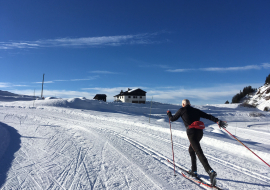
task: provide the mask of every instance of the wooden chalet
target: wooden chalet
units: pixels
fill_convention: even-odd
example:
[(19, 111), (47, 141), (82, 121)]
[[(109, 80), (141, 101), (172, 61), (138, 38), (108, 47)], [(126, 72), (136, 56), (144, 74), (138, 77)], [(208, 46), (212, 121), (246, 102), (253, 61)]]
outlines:
[(93, 99), (105, 101), (103, 102), (106, 102), (106, 99), (107, 95), (105, 94), (96, 94), (94, 98)]

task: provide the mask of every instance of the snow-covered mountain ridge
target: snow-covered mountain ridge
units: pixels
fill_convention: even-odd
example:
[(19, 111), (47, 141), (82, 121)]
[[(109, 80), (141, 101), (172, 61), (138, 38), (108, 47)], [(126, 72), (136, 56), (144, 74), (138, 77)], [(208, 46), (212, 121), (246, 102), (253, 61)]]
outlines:
[(254, 106), (263, 111), (267, 111), (270, 110), (270, 84), (265, 84), (265, 85), (259, 88), (258, 88), (257, 92), (256, 92), (251, 95), (249, 95), (245, 101), (247, 103)]

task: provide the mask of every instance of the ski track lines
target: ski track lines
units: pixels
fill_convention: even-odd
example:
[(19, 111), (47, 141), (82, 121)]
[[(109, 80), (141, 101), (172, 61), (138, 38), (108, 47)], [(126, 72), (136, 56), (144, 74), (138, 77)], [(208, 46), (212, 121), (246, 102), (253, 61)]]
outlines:
[[(58, 143), (57, 139), (64, 139), (58, 152), (47, 152), (43, 149), (36, 148), (40, 151), (44, 151), (48, 154), (57, 155), (62, 157), (66, 154), (61, 153), (61, 150), (65, 149), (66, 144), (71, 141), (73, 148), (77, 154), (76, 159), (74, 159), (69, 164), (75, 167), (72, 171), (70, 168), (62, 172), (59, 178), (55, 175), (51, 175), (50, 169), (46, 169), (46, 166), (42, 168), (41, 163), (35, 163), (35, 159), (31, 160), (29, 155), (24, 150), (20, 151), (20, 157), (26, 157), (29, 166), (21, 166), (19, 156), (16, 157), (16, 161), (24, 171), (23, 173), (27, 173), (29, 167), (29, 171), (28, 174), (24, 176), (19, 184), (18, 188), (33, 187), (33, 189), (44, 189), (48, 188), (57, 189), (69, 189), (84, 188), (88, 186), (81, 186), (80, 181), (83, 177), (79, 172), (82, 168), (88, 176), (84, 176), (90, 181), (87, 164), (92, 161), (87, 159), (87, 155), (92, 148), (82, 148), (81, 143), (75, 142), (72, 140), (77, 138), (83, 134), (78, 134), (75, 137), (76, 131), (70, 129), (65, 130), (56, 132), (47, 142), (47, 146), (51, 144), (51, 148)], [(109, 175), (108, 164), (105, 160), (112, 156), (117, 163), (124, 159), (124, 164), (130, 161), (123, 153), (107, 142), (103, 142), (102, 149), (100, 157), (101, 162), (97, 166), (99, 169), (93, 182), (88, 188), (90, 189), (101, 188), (108, 189), (114, 187), (118, 189), (120, 184), (118, 183), (108, 186), (108, 173)], [(115, 136), (125, 141), (154, 158), (165, 165), (173, 169), (171, 165), (167, 163), (165, 156), (142, 144), (112, 130), (95, 127), (98, 130), (102, 132), (109, 133), (113, 136)], [(208, 158), (220, 164), (250, 176), (269, 183), (269, 178), (260, 174), (248, 170), (207, 154)], [(40, 119), (35, 118), (37, 122), (42, 122), (47, 116), (50, 122), (56, 122), (70, 121), (66, 123), (89, 125), (89, 122), (67, 118), (69, 116), (63, 117), (56, 117), (46, 113), (46, 115), (35, 115), (34, 117), (40, 117)], [(120, 169), (119, 172), (123, 174), (124, 187), (130, 189), (132, 185), (126, 171)], [(16, 117), (20, 122), (20, 127), (27, 119), (31, 119), (27, 116), (21, 116), (9, 114), (5, 119), (9, 117)], [(47, 175), (47, 181), (53, 181), (50, 186), (46, 186), (41, 182), (44, 177), (39, 175), (41, 172)], [(170, 144), (170, 140), (165, 139), (155, 135), (147, 134), (151, 137)], [(37, 136), (36, 132), (42, 130), (41, 124), (35, 128), (35, 132), (33, 136)], [(59, 135), (72, 132), (73, 131), (73, 135), (59, 138)], [(74, 124), (73, 129), (78, 128), (82, 131), (90, 131), (82, 127), (75, 125)], [(144, 184), (141, 182), (143, 189), (153, 188), (153, 186), (149, 186), (149, 184)], [(186, 150), (187, 147), (175, 142), (175, 146), (182, 148)], [(70, 175), (73, 179), (71, 184), (67, 184), (67, 179)], [(60, 168), (62, 167), (53, 160), (52, 162)], [(2, 188), (3, 189), (9, 189), (10, 185)], [(34, 145), (34, 139), (29, 139), (32, 143)], [(139, 181), (141, 177), (134, 177)], [(27, 184), (33, 184), (29, 186), (23, 186), (27, 183)], [(155, 182), (149, 178), (153, 185)], [(138, 132), (146, 134), (142, 131), (136, 131)], [(116, 151), (109, 151), (109, 149), (113, 149)], [(160, 189), (158, 185), (154, 188)], [(102, 138), (97, 140), (102, 142)], [(12, 178), (7, 180), (7, 182), (12, 180)], [(144, 174), (145, 178), (149, 175)], [(125, 166), (129, 168), (133, 166)], [(111, 178), (112, 182), (115, 178)], [(134, 172), (133, 176), (137, 174)], [(115, 119), (113, 122), (117, 122)], [(52, 130), (56, 131), (58, 130), (54, 129)], [(119, 154), (121, 155), (119, 160)], [(36, 167), (36, 170), (32, 169)], [(18, 170), (14, 170), (15, 173)], [(95, 139), (94, 143), (97, 142)], [(140, 172), (143, 173), (142, 169)], [(36, 175), (32, 174), (36, 173)]]
[[(142, 171), (144, 170), (139, 169), (139, 170), (141, 174), (143, 173), (147, 180), (148, 181), (153, 182), (149, 184), (147, 184), (149, 183), (141, 180), (142, 176), (138, 177), (135, 173), (130, 174), (128, 174), (133, 176), (133, 178), (137, 179), (137, 182), (136, 181), (135, 184), (138, 183), (135, 186), (135, 187), (140, 189), (141, 187), (139, 186), (143, 185), (143, 190), (144, 189), (159, 189), (161, 188), (157, 185), (154, 185), (158, 183), (158, 182), (149, 178), (148, 174), (146, 174)], [(79, 121), (72, 119), (68, 118), (70, 119), (65, 118), (64, 120), (70, 120), (70, 122), (78, 125), (74, 125), (73, 128), (79, 129), (83, 131), (89, 132), (89, 129), (84, 128), (86, 127), (81, 127), (82, 125), (89, 126), (89, 123), (87, 122)], [(128, 164), (136, 165), (136, 167), (132, 166), (134, 167), (130, 170), (138, 170), (138, 168), (139, 166), (132, 162)], [(126, 184), (129, 184), (128, 180), (127, 182), (127, 177), (125, 174), (125, 178)], [(120, 154), (124, 157), (126, 156), (120, 152), (122, 151), (116, 151)], [(131, 161), (127, 158), (126, 157), (126, 162), (130, 162)], [(104, 184), (105, 185), (101, 187), (108, 189), (105, 187), (108, 185)], [(105, 168), (103, 164), (102, 166), (103, 170), (105, 170), (106, 166)], [(114, 146), (110, 146), (116, 150)], [(133, 186), (132, 190), (134, 187), (134, 185)], [(112, 154), (111, 152), (110, 156)], [(105, 174), (104, 177), (106, 177)], [(133, 184), (134, 184), (134, 182), (132, 183)], [(61, 119), (62, 121), (62, 118)]]
[[(240, 151), (241, 152), (237, 152), (243, 156), (241, 157), (248, 157), (254, 160), (258, 161), (258, 159), (252, 155), (247, 151), (241, 151), (243, 147), (233, 140), (236, 143), (234, 144), (227, 142), (220, 141), (220, 140), (205, 136), (202, 140), (202, 143), (204, 143), (217, 149), (222, 149), (229, 152), (234, 153), (236, 149)], [(125, 120), (114, 119), (117, 117), (107, 117), (101, 116), (103, 117), (93, 115), (89, 115), (83, 116), (86, 114), (73, 111), (68, 111), (70, 112), (65, 114), (71, 114), (79, 116), (83, 118), (99, 120), (104, 121), (113, 122), (140, 127), (145, 127), (150, 128), (153, 130), (159, 130), (164, 133), (166, 129), (162, 128), (157, 129), (157, 127), (150, 125), (147, 123), (142, 125), (141, 123), (135, 123), (134, 120), (128, 120), (128, 118), (125, 118)], [(252, 134), (250, 131), (250, 135), (245, 135), (242, 137), (252, 137), (253, 140), (257, 140), (258, 143), (261, 140), (262, 136), (261, 132), (253, 131), (252, 130)], [(270, 162), (270, 158), (269, 160), (270, 154), (266, 152), (265, 153), (265, 149), (263, 149), (264, 151), (255, 150), (253, 151), (268, 162)], [(186, 133), (184, 132), (179, 132), (179, 130), (177, 134), (181, 137), (186, 137)], [(264, 137), (268, 143), (268, 138), (270, 134), (267, 134)], [(111, 116), (117, 116), (114, 112)], [(54, 110), (54, 111), (59, 112), (59, 110), (55, 109)], [(240, 127), (239, 130), (242, 130)], [(248, 129), (243, 129), (243, 130), (247, 130)]]
[[(116, 132), (109, 130), (101, 129), (99, 130), (107, 131), (114, 134), (114, 135), (118, 136), (124, 140), (132, 144), (139, 149), (140, 149), (146, 153), (153, 156), (153, 157), (162, 162), (166, 165), (173, 169), (174, 168), (170, 165), (172, 164), (167, 164), (167, 157), (164, 156), (144, 145), (129, 138), (119, 134)], [(209, 159), (220, 164), (245, 174), (249, 176), (265, 182), (268, 183), (270, 182), (270, 178), (267, 177), (257, 173), (235, 165), (225, 161), (206, 154), (205, 154)], [(159, 137), (155, 135), (147, 134), (159, 140), (163, 141), (167, 143), (171, 143), (170, 140), (164, 139)], [(184, 149), (186, 150), (189, 148), (178, 143), (174, 143), (174, 145)], [(178, 166), (186, 169), (187, 171), (188, 169), (181, 165), (175, 164)], [(210, 182), (202, 178), (204, 180), (209, 183)]]
[[(217, 158), (208, 154), (205, 154), (207, 157), (209, 159), (220, 164), (235, 170), (255, 178), (262, 181), (270, 183), (270, 178), (268, 177), (249, 170), (238, 166), (234, 164), (228, 162)], [(171, 141), (160, 137), (152, 134), (147, 133), (147, 134), (145, 133), (147, 135), (155, 138), (161, 141), (171, 144)], [(181, 148), (185, 150), (189, 149), (188, 148), (187, 146), (184, 146), (178, 143), (174, 142), (174, 146), (180, 147)], [(128, 139), (130, 141), (132, 140), (127, 138), (123, 136), (118, 134), (120, 136), (122, 136), (122, 138)], [(145, 149), (149, 149), (150, 150), (149, 148), (144, 147)], [(155, 152), (153, 152), (153, 154), (158, 154)], [(139, 131), (138, 132), (142, 133), (144, 132)], [(141, 146), (143, 147), (142, 144)], [(151, 151), (153, 151), (152, 149)], [(181, 167), (183, 167), (182, 165)]]
[[(223, 165), (232, 169), (240, 172), (245, 174), (249, 176), (265, 182), (269, 183), (270, 179), (269, 177), (251, 171), (242, 167), (240, 167), (234, 164), (232, 164), (228, 162), (214, 157), (215, 156), (208, 155), (206, 154), (211, 160), (218, 163), (219, 164)], [(116, 133), (117, 132), (112, 132), (114, 133), (120, 137), (121, 137), (129, 142), (135, 146), (134, 144), (134, 143), (140, 146), (136, 146), (138, 148), (142, 148), (146, 153), (150, 154), (154, 157), (156, 157), (156, 155), (161, 156), (159, 157), (163, 158), (163, 162), (167, 158), (150, 149), (145, 147), (139, 143), (134, 141), (130, 141), (132, 140), (128, 138)], [(170, 143), (170, 141), (151, 134), (145, 133), (143, 133), (156, 138), (165, 142)], [(175, 145), (186, 150), (188, 147), (182, 145), (178, 143), (174, 143), (177, 144)], [(150, 151), (151, 153), (148, 152)]]
[[(100, 157), (94, 160), (101, 160), (102, 163), (100, 163), (94, 167), (88, 164), (94, 161), (86, 160), (87, 153), (92, 148), (88, 148), (85, 152), (81, 147), (77, 149), (77, 146), (83, 145), (73, 141), (78, 138), (81, 134), (70, 136), (66, 135), (69, 130), (57, 131), (60, 129), (53, 129), (55, 132), (48, 135), (48, 131), (44, 132), (47, 134), (48, 139), (45, 145), (48, 147), (46, 150), (38, 148), (40, 146), (35, 146), (36, 152), (29, 152), (29, 150), (24, 150), (25, 147), (28, 148), (32, 147), (36, 143), (33, 138), (29, 138), (22, 143), (28, 146), (22, 146), (16, 157), (16, 163), (12, 167), (15, 176), (11, 178), (8, 178), (2, 189), (25, 189), (23, 188), (39, 189), (99, 189), (103, 188), (108, 189), (117, 188), (121, 189), (125, 188), (132, 189), (160, 189), (155, 183), (147, 182), (150, 179), (142, 180), (142, 176), (138, 175), (135, 173), (125, 174), (126, 170), (119, 169), (119, 172), (124, 176), (120, 181), (118, 178), (114, 177), (115, 171), (107, 171), (111, 160), (111, 156), (114, 152), (110, 151), (108, 154), (108, 148), (103, 144), (103, 148), (99, 147), (95, 153), (102, 149)], [(62, 150), (69, 142), (76, 151), (76, 159), (71, 159), (68, 157), (63, 156)], [(90, 186), (82, 186), (80, 180), (84, 177), (79, 171), (82, 167), (86, 172), (87, 177), (92, 176), (96, 176), (96, 178)], [(61, 161), (67, 160), (68, 162), (63, 170), (61, 170), (61, 165), (56, 162), (60, 162), (60, 160), (54, 159), (58, 157), (65, 157)], [(41, 125), (34, 127), (34, 136), (35, 136), (44, 129)], [(130, 167), (129, 160), (125, 160), (121, 165), (124, 169)], [(46, 158), (43, 160), (34, 156), (35, 154), (40, 155), (38, 152), (44, 152), (43, 156), (46, 155)], [(96, 174), (90, 174), (89, 169), (99, 168)], [(112, 160), (117, 160), (119, 163), (119, 150)], [(49, 117), (53, 123), (56, 118), (59, 122), (59, 118), (55, 117)], [(98, 139), (94, 141), (98, 144), (104, 140)], [(63, 172), (58, 172), (58, 176), (53, 169), (54, 168)], [(53, 152), (45, 152), (49, 149), (56, 150)], [(131, 169), (136, 172), (136, 167), (132, 166)], [(42, 120), (46, 121), (46, 115)], [(46, 176), (47, 180), (41, 180)], [(27, 127), (25, 126), (20, 124), (20, 127)], [(72, 128), (79, 128), (79, 126), (75, 126)], [(132, 182), (134, 178), (138, 181)], [(124, 187), (122, 184), (121, 180), (123, 181)], [(133, 177), (129, 177), (131, 174)], [(91, 143), (86, 143), (87, 145)], [(36, 161), (40, 163), (35, 163)], [(122, 166), (124, 164), (127, 166)]]

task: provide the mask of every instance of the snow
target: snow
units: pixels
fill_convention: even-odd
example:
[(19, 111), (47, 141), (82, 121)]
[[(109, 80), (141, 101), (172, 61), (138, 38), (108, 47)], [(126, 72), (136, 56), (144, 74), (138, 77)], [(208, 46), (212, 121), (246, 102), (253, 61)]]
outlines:
[(266, 108), (270, 110), (270, 84), (265, 84), (264, 86), (260, 87), (257, 91), (257, 92), (252, 95), (251, 96), (247, 101), (247, 103), (248, 103), (255, 106), (259, 109), (263, 111), (264, 111), (265, 107)]
[[(165, 159), (172, 159), (172, 151), (168, 119), (166, 113), (168, 109), (174, 114), (181, 106), (153, 102), (150, 116), (150, 102), (143, 104), (136, 104), (98, 101), (79, 97), (80, 98), (62, 99), (48, 98), (44, 100), (26, 101), (5, 101), (3, 97), (0, 102), (0, 190), (17, 189), (167, 189), (202, 189), (206, 187), (195, 184), (183, 177), (178, 170), (176, 178), (173, 175), (173, 167)], [(211, 166), (217, 173), (217, 185), (223, 189), (270, 189), (270, 168), (213, 122), (208, 120), (202, 119), (206, 126), (201, 144), (203, 150)], [(269, 164), (270, 160), (270, 113), (254, 108), (243, 107), (238, 104), (221, 104), (217, 105), (208, 105), (194, 106), (220, 119), (228, 122), (228, 130)], [(182, 120), (177, 121), (172, 123), (172, 128), (175, 158), (176, 164), (187, 169), (190, 169), (190, 157), (188, 151), (189, 143)], [(206, 180), (210, 179), (198, 160), (198, 174)]]
[(24, 95), (20, 95), (8, 92), (9, 91), (4, 91), (0, 90), (0, 101), (10, 102), (13, 101), (30, 101), (35, 99), (38, 97)]

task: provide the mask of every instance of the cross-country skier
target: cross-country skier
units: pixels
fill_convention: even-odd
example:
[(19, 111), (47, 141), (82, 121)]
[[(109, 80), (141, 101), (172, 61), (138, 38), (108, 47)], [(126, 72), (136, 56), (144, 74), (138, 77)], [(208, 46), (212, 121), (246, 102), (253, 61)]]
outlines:
[(179, 119), (179, 117), (181, 117), (183, 121), (186, 128), (187, 135), (190, 142), (189, 151), (189, 153), (191, 157), (191, 164), (192, 166), (190, 171), (188, 172), (194, 177), (198, 177), (197, 172), (196, 157), (195, 153), (196, 153), (205, 170), (209, 175), (212, 186), (216, 184), (216, 178), (217, 174), (210, 166), (205, 156), (199, 143), (203, 136), (203, 131), (201, 126), (199, 125), (205, 125), (203, 123), (199, 124), (195, 121), (199, 121), (201, 117), (204, 118), (208, 119), (218, 124), (220, 127), (225, 128), (227, 127), (227, 123), (223, 121), (222, 121), (217, 118), (198, 109), (191, 107), (190, 101), (188, 99), (184, 99), (182, 102), (182, 108), (179, 109), (174, 116), (173, 116), (169, 110), (167, 112), (168, 118), (169, 116), (170, 121), (175, 121)]

